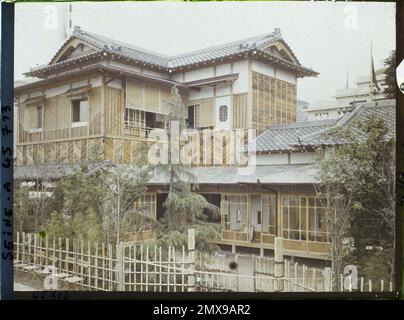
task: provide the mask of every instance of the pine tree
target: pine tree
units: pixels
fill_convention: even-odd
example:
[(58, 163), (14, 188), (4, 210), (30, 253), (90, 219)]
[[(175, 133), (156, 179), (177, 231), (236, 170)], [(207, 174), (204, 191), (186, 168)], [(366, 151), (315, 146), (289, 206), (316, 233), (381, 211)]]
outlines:
[[(160, 240), (160, 243), (165, 242), (178, 245), (186, 243), (186, 232), (189, 227), (195, 227), (197, 231), (200, 235), (204, 234), (206, 236), (198, 242), (201, 246), (210, 247), (204, 243), (218, 236), (217, 227), (207, 222), (207, 218), (203, 211), (206, 209), (210, 210), (217, 214), (219, 209), (210, 203), (201, 195), (195, 192), (198, 188), (197, 179), (190, 171), (190, 165), (183, 163), (180, 158), (177, 164), (173, 161), (177, 156), (173, 154), (173, 150), (170, 150), (168, 158), (168, 164), (161, 164), (158, 169), (169, 173), (169, 190), (167, 198), (164, 203), (165, 213), (164, 217), (161, 221), (167, 231)], [(186, 129), (186, 110), (183, 105), (182, 100), (177, 88), (173, 87), (171, 91), (171, 100), (169, 103), (169, 113), (166, 119), (166, 131), (169, 143), (173, 138), (172, 133), (177, 127), (179, 131), (177, 136), (180, 136)]]

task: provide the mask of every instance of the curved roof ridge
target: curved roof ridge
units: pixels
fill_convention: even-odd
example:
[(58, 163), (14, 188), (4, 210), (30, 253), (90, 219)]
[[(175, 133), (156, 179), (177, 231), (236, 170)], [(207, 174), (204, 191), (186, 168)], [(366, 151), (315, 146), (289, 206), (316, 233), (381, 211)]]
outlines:
[[(250, 41), (251, 43), (257, 45), (256, 43), (257, 41), (252, 42), (254, 40), (274, 40), (276, 36), (274, 36), (274, 32), (270, 33), (262, 34), (260, 35), (251, 37), (233, 41), (228, 43), (215, 45), (207, 47), (193, 51), (191, 51), (171, 56), (171, 59), (182, 58), (187, 56), (201, 53), (217, 49), (226, 49), (226, 48), (247, 43), (248, 45), (248, 49), (251, 49), (250, 45)], [(278, 40), (282, 39), (280, 36)]]

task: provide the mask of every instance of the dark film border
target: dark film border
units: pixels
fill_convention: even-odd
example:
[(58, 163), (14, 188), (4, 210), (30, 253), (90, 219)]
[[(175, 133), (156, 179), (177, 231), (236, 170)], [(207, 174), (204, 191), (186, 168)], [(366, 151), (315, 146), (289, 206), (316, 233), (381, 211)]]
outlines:
[(13, 298), (13, 204), (13, 109), (14, 103), (13, 99), (14, 67), (14, 4), (3, 2), (1, 8), (1, 92), (1, 132), (0, 145), (1, 161), (0, 184), (1, 191), (0, 202), (1, 214), (0, 231), (0, 250), (1, 254), (0, 263), (0, 300), (9, 300)]
[[(209, 294), (199, 293), (167, 293), (114, 292), (108, 293), (99, 292), (53, 291), (13, 292), (13, 223), (12, 214), (13, 196), (13, 99), (14, 39), (14, 3), (2, 2), (1, 14), (1, 122), (2, 130), (0, 139), (1, 161), (0, 185), (1, 189), (0, 205), (1, 211), (0, 234), (0, 300), (22, 299), (35, 300), (67, 300), (86, 299), (90, 300), (103, 299), (119, 300), (136, 299), (148, 299), (181, 300), (185, 299), (202, 300), (208, 298), (218, 300), (248, 299), (252, 300), (279, 299), (288, 299), (335, 298), (339, 299), (354, 298), (362, 298), (403, 299), (404, 282), (403, 257), (404, 259), (402, 242), (404, 230), (403, 226), (404, 200), (404, 124), (403, 115), (404, 97), (397, 87), (396, 94), (396, 170), (397, 174), (396, 189), (397, 200), (396, 205), (396, 265), (395, 292), (389, 293), (384, 292), (360, 293), (335, 292), (329, 293), (237, 293), (219, 294), (213, 293)], [(396, 0), (396, 61), (402, 61), (404, 57), (404, 3)]]

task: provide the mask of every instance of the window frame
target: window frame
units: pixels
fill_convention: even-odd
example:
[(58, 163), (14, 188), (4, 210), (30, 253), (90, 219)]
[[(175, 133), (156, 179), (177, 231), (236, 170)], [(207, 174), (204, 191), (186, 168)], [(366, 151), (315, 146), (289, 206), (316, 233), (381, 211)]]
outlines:
[[(326, 222), (321, 222), (321, 212), (325, 212), (325, 208), (322, 204), (318, 205), (317, 203), (321, 203), (322, 197), (318, 197), (314, 195), (282, 195), (281, 203), (282, 211), (282, 237), (287, 240), (304, 241), (323, 243), (331, 243), (329, 227)], [(290, 215), (291, 208), (296, 208), (298, 213), (298, 229), (292, 228), (290, 224), (291, 220)], [(297, 198), (298, 200), (297, 205), (291, 205), (290, 198)], [(298, 239), (294, 238), (292, 235), (298, 231)], [(302, 216), (306, 219), (303, 223)], [(323, 225), (325, 230), (320, 230)], [(285, 221), (285, 213), (287, 217), (287, 221)], [(303, 198), (305, 204), (302, 205)], [(312, 223), (314, 227), (312, 229)]]
[[(36, 108), (36, 113), (35, 117), (36, 117), (35, 129), (40, 130), (38, 129), (42, 130), (43, 126), (43, 105), (37, 105)], [(40, 117), (38, 117), (38, 110), (40, 110)]]
[[(220, 105), (219, 108), (219, 121), (222, 122), (227, 122), (228, 120), (228, 105)], [(224, 120), (223, 117), (223, 113), (224, 115)]]
[[(88, 98), (81, 98), (79, 99), (72, 99), (71, 102), (71, 126), (74, 127), (88, 126), (89, 112), (89, 102)], [(86, 120), (82, 120), (81, 117), (81, 110), (82, 106), (81, 102), (86, 100), (87, 104), (87, 118)], [(75, 108), (77, 105), (75, 105), (78, 101), (78, 113), (79, 120), (77, 121), (74, 120), (75, 114)]]

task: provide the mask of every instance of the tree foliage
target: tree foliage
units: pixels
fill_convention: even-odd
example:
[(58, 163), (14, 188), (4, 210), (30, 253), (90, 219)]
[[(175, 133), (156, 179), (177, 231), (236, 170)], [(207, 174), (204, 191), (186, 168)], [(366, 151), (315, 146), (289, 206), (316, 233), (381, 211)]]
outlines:
[(138, 216), (142, 208), (138, 208), (138, 213), (134, 209), (134, 202), (140, 198), (146, 191), (150, 172), (149, 168), (144, 165), (135, 166), (129, 165), (115, 165), (105, 160), (102, 145), (93, 144), (89, 151), (89, 161), (81, 164), (75, 171), (61, 180), (52, 200), (57, 204), (48, 222), (46, 230), (49, 235), (66, 236), (91, 241), (103, 241), (113, 243), (121, 242), (123, 233), (145, 230), (146, 226), (145, 219)]
[[(107, 232), (110, 242), (115, 242), (117, 243), (121, 241), (123, 231), (130, 231), (133, 224), (129, 224), (128, 221), (134, 221), (127, 216), (131, 213), (134, 214), (133, 209), (134, 204), (147, 190), (147, 184), (150, 174), (148, 167), (135, 167), (130, 165), (116, 166), (108, 168), (105, 177), (104, 183), (105, 189), (103, 203), (103, 220), (104, 228)], [(110, 237), (112, 233), (115, 237)]]
[[(190, 171), (190, 165), (180, 162), (171, 161), (174, 156), (171, 149), (168, 158), (168, 164), (161, 164), (158, 170), (168, 172), (169, 177), (168, 196), (164, 203), (165, 213), (161, 221), (165, 235), (161, 238), (160, 242), (165, 241), (169, 243), (186, 243), (187, 228), (195, 227), (200, 240), (206, 244), (201, 247), (209, 248), (208, 242), (219, 236), (215, 228), (206, 223), (206, 210), (209, 210), (215, 214), (218, 214), (218, 208), (210, 203), (201, 195), (195, 192), (198, 188), (197, 179)], [(171, 91), (171, 100), (169, 103), (169, 113), (166, 119), (166, 132), (169, 140), (174, 139), (171, 135), (173, 131), (173, 126), (179, 130), (179, 136), (183, 135), (186, 125), (186, 111), (177, 88), (173, 87)], [(204, 238), (200, 237), (203, 234)]]
[[(394, 239), (395, 195), (394, 191), (395, 171), (395, 142), (391, 130), (385, 120), (375, 112), (360, 121), (356, 121), (351, 125), (344, 127), (337, 127), (327, 134), (327, 139), (337, 144), (326, 149), (324, 160), (319, 162), (319, 192), (330, 201), (327, 211), (332, 235), (336, 241), (333, 245), (335, 253), (339, 254), (336, 268), (340, 271), (343, 260), (350, 259), (356, 261), (360, 269), (365, 273), (373, 259), (369, 248), (383, 247), (382, 254), (387, 265), (386, 269), (393, 275), (394, 255)], [(344, 247), (342, 241), (353, 237), (354, 243), (354, 250)], [(319, 147), (324, 153), (324, 146)], [(387, 277), (384, 273), (379, 277)]]
[(386, 86), (383, 92), (383, 93), (387, 98), (391, 99), (395, 99), (396, 95), (397, 86), (396, 71), (396, 50), (393, 50), (388, 57), (384, 60), (384, 64), (386, 67), (386, 69), (384, 73), (385, 75), (385, 80)]

